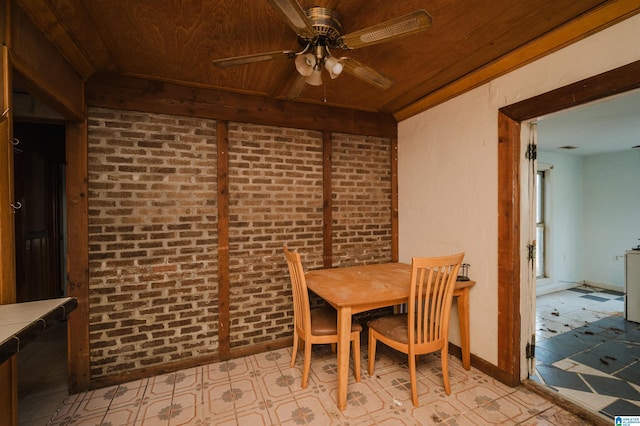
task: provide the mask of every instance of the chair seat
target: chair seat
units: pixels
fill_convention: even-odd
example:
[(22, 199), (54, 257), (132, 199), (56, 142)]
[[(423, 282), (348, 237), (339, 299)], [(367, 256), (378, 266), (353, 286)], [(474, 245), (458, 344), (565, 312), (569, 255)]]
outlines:
[[(332, 308), (324, 307), (322, 308), (315, 308), (310, 311), (311, 315), (311, 334), (317, 336), (337, 335), (337, 312)], [(362, 326), (356, 323), (352, 323), (351, 328), (351, 332), (362, 332)]]
[(408, 323), (406, 314), (399, 314), (383, 317), (382, 317), (369, 321), (369, 328), (374, 330), (388, 338), (404, 344), (408, 344)]
[(412, 267), (409, 285), (410, 291), (407, 301), (407, 313), (382, 317), (369, 322), (368, 355), (368, 374), (373, 377), (377, 340), (396, 350), (407, 354), (410, 378), (412, 402), (414, 406), (418, 407), (418, 398), (416, 368), (416, 362), (419, 355), (440, 351), (445, 392), (449, 396), (451, 392), (448, 369), (448, 335), (450, 311), (454, 288), (459, 268), (464, 257), (464, 252), (455, 255), (426, 258), (412, 257)]
[[(294, 311), (293, 344), (290, 367), (294, 367), (299, 345), (304, 342), (304, 360), (301, 386), (306, 389), (311, 363), (311, 348), (313, 344), (331, 344), (333, 352), (339, 341), (336, 310), (329, 306), (314, 309), (310, 308), (309, 296), (303, 268), (299, 254), (288, 250), (285, 245), (283, 248), (289, 271), (292, 288)], [(352, 324), (349, 339), (353, 348), (354, 372), (355, 380), (360, 383), (360, 339), (362, 326), (358, 324)]]

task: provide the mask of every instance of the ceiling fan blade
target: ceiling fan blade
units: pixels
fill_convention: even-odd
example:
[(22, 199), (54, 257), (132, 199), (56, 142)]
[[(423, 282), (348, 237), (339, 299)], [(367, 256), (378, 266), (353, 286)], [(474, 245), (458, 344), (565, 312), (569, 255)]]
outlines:
[(395, 82), (390, 78), (381, 74), (373, 69), (356, 60), (345, 57), (340, 58), (340, 62), (343, 66), (343, 71), (348, 73), (360, 79), (381, 89), (385, 90), (391, 87)]
[(309, 39), (316, 37), (316, 32), (302, 8), (296, 0), (269, 0), (273, 7), (277, 9), (287, 21), (294, 31), (302, 38)]
[(342, 48), (349, 49), (355, 49), (360, 47), (372, 45), (402, 37), (421, 31), (425, 30), (431, 26), (432, 18), (425, 10), (421, 9), (406, 15), (342, 36), (337, 41)]
[(287, 99), (291, 100), (295, 100), (299, 98), (305, 90), (306, 86), (306, 77), (296, 73), (297, 77), (294, 82), (288, 94)]
[(277, 51), (246, 55), (215, 60), (214, 59), (213, 64), (221, 68), (225, 68), (240, 65), (271, 60), (274, 59), (293, 59), (297, 54), (293, 51), (286, 50), (284, 51)]

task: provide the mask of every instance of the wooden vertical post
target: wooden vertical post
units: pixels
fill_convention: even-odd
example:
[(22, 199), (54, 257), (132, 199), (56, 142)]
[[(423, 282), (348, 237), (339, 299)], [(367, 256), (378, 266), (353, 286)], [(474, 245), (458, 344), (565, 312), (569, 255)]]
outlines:
[[(515, 387), (519, 382), (520, 366), (520, 354), (519, 350), (521, 330), (520, 325), (520, 260), (520, 177), (519, 173), (520, 161), (520, 123), (513, 120), (503, 113), (499, 111), (498, 126), (498, 160), (499, 164), (498, 175), (498, 238), (499, 242), (498, 247), (498, 301), (499, 311), (498, 315), (499, 327), (501, 331), (498, 335), (498, 367), (504, 373), (503, 382)], [(514, 325), (504, 328), (505, 324)]]
[[(2, 57), (0, 67), (2, 86), (0, 104), (0, 157), (0, 304), (14, 303), (16, 299), (15, 240), (13, 200), (13, 145), (9, 142), (13, 140), (12, 123), (12, 106), (11, 91), (12, 87), (11, 66), (9, 57), (10, 13), (10, 1), (0, 1), (0, 8), (1, 36), (3, 41), (2, 48)], [(0, 365), (0, 412), (8, 425), (18, 425), (17, 376), (17, 357), (15, 356)]]
[(218, 120), (217, 125), (217, 185), (218, 219), (218, 271), (219, 275), (218, 284), (218, 350), (220, 359), (225, 360), (230, 359), (230, 288), (229, 265), (229, 182), (228, 178), (229, 170), (229, 164), (228, 121)]
[(66, 169), (67, 229), (67, 296), (78, 298), (78, 305), (75, 311), (68, 317), (68, 359), (70, 392), (73, 393), (87, 390), (90, 385), (89, 319), (89, 268), (88, 207), (88, 151), (87, 120), (79, 123), (66, 123), (66, 151), (67, 165)]
[(332, 246), (332, 157), (332, 143), (331, 132), (325, 131), (323, 134), (323, 266), (330, 269), (333, 265)]
[(398, 197), (398, 138), (391, 138), (390, 154), (391, 184), (391, 234), (392, 240), (391, 242), (392, 248), (391, 252), (392, 262), (399, 262), (399, 231), (398, 210), (399, 206)]

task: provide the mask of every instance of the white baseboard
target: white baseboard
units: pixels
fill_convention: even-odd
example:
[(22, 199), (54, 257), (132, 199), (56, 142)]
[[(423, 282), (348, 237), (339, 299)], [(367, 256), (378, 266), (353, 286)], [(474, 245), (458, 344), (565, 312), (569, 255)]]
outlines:
[(539, 296), (551, 293), (569, 289), (585, 285), (600, 289), (607, 290), (616, 291), (624, 293), (624, 287), (612, 284), (589, 281), (584, 281), (583, 283), (577, 282), (557, 282), (547, 278), (544, 279), (536, 280), (536, 296)]
[(539, 296), (572, 288), (579, 286), (581, 284), (570, 282), (555, 282), (551, 280), (546, 279), (547, 282), (539, 282), (542, 280), (536, 280), (536, 296)]
[(620, 286), (612, 284), (607, 283), (603, 283), (590, 281), (585, 281), (586, 285), (587, 285), (601, 289), (608, 290), (617, 291), (623, 293), (624, 293), (624, 286)]

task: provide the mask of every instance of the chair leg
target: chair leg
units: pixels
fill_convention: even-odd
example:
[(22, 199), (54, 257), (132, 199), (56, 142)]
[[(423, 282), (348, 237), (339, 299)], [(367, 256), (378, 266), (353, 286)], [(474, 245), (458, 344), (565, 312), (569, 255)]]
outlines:
[(416, 407), (418, 406), (417, 379), (416, 376), (416, 356), (412, 354), (408, 354), (408, 360), (410, 375), (411, 392), (413, 405)]
[(353, 348), (354, 364), (354, 373), (356, 382), (360, 382), (360, 333), (358, 332), (353, 339), (353, 345), (352, 343)]
[(376, 340), (372, 330), (370, 328), (369, 332), (368, 343), (368, 372), (369, 376), (373, 376), (375, 356), (376, 350)]
[(302, 388), (306, 388), (310, 369), (312, 347), (311, 343), (305, 341), (304, 350), (303, 376), (302, 379)]
[(330, 345), (331, 351), (332, 353), (336, 353), (337, 348), (337, 344), (335, 343), (331, 343)]
[(299, 342), (298, 332), (294, 329), (293, 341), (292, 356), (290, 364), (290, 368), (294, 366), (297, 354)]
[(448, 349), (445, 341), (445, 347), (441, 351), (441, 355), (442, 371), (444, 383), (445, 391), (447, 395), (450, 395), (451, 393), (449, 377), (448, 366)]

